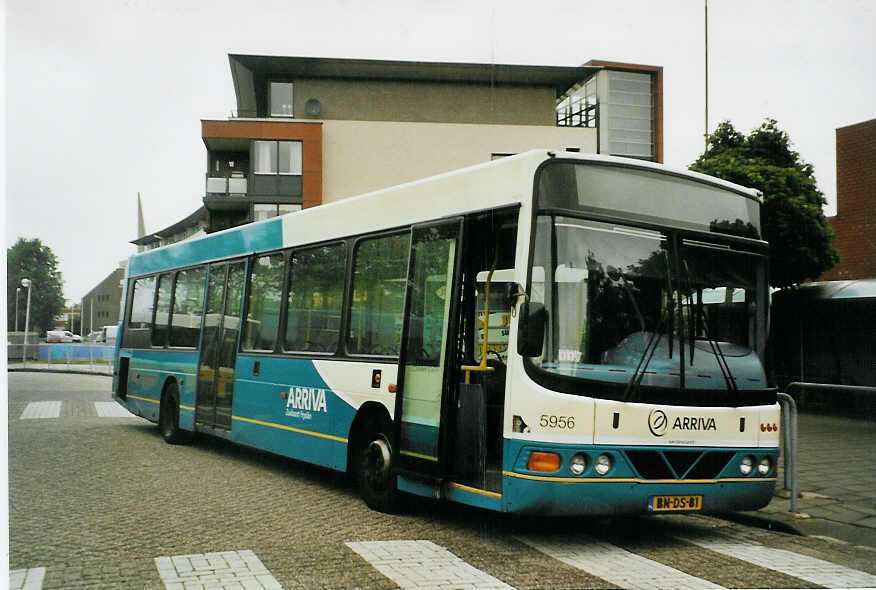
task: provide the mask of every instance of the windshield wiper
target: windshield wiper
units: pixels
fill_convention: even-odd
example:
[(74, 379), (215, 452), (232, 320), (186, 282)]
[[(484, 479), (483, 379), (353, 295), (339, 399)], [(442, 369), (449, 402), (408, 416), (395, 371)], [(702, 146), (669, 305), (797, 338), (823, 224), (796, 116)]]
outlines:
[[(694, 312), (696, 316), (695, 321), (692, 319), (691, 324), (696, 323), (697, 330), (702, 327), (707, 340), (714, 355), (720, 371), (729, 391), (736, 393), (738, 390), (735, 379), (732, 375), (728, 362), (717, 341), (711, 337), (708, 324), (702, 300), (702, 289), (697, 289), (697, 304)], [(691, 336), (690, 343), (691, 349), (690, 358), (690, 363), (693, 365), (695, 342), (695, 334), (692, 328), (690, 335)], [(683, 264), (685, 272), (685, 279), (689, 283), (690, 274), (686, 259)]]
[(669, 261), (667, 258), (666, 263), (668, 290), (670, 299), (656, 331), (652, 333), (641, 356), (632, 376), (625, 389), (623, 401), (632, 401), (633, 397), (637, 392), (649, 364), (656, 350), (663, 335), (663, 328), (667, 325), (669, 334), (669, 358), (672, 358), (672, 342), (674, 334), (674, 325), (675, 299), (672, 288), (672, 279)]
[(623, 401), (633, 401), (633, 395), (638, 389), (653, 355), (657, 348), (662, 337), (662, 331), (671, 312), (668, 307), (654, 333), (652, 332), (631, 378), (626, 387), (624, 392)]

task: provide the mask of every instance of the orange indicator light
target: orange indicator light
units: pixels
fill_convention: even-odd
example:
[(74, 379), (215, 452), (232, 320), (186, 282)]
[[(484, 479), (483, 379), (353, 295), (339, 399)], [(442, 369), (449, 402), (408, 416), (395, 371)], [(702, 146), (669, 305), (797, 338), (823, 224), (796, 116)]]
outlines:
[(559, 454), (551, 452), (545, 452), (535, 451), (530, 454), (527, 464), (528, 471), (551, 472), (555, 472), (559, 470), (561, 465), (561, 458)]

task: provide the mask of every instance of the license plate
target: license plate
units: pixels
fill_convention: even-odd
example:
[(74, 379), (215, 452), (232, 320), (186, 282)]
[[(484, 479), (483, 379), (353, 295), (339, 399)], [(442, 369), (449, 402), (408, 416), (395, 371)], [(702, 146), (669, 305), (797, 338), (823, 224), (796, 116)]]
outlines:
[(657, 512), (660, 511), (694, 511), (701, 510), (703, 497), (702, 495), (660, 495), (654, 496), (649, 499), (648, 507), (649, 511)]

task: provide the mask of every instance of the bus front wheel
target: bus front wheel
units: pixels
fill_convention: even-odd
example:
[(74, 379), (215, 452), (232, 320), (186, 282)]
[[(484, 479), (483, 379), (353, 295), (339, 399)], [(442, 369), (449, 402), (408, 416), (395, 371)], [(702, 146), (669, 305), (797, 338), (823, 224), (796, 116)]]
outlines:
[(188, 434), (179, 427), (179, 390), (176, 383), (170, 383), (167, 387), (162, 397), (159, 412), (159, 429), (164, 441), (170, 444), (180, 444), (186, 442)]
[(362, 438), (362, 447), (359, 454), (358, 473), (358, 482), (359, 492), (368, 506), (372, 509), (387, 513), (393, 513), (397, 507), (397, 497), (396, 478), (393, 471), (394, 451), (388, 435), (389, 427), (385, 419), (372, 419), (365, 430), (365, 434)]

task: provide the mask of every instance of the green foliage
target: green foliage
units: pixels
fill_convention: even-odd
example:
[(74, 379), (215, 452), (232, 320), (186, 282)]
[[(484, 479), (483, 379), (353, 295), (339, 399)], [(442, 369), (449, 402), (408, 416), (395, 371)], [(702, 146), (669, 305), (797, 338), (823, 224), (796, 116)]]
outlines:
[(761, 221), (764, 237), (771, 244), (771, 282), (773, 286), (784, 287), (817, 277), (834, 266), (840, 257), (830, 243), (834, 235), (821, 209), (826, 200), (816, 184), (813, 165), (801, 161), (799, 153), (792, 150), (789, 135), (779, 128), (775, 120), (769, 119), (747, 136), (737, 131), (729, 121), (720, 122), (714, 134), (710, 135), (708, 149), (689, 169), (763, 191), (764, 199)]
[[(7, 249), (7, 325), (10, 330), (15, 328), (16, 287), (20, 287), (23, 277), (31, 280), (31, 299), (29, 332), (42, 332), (53, 327), (55, 317), (64, 309), (63, 284), (61, 273), (57, 268), (57, 258), (49, 247), (42, 244), (39, 239), (29, 240), (20, 237), (13, 246)], [(27, 299), (27, 289), (22, 286), (19, 298), (18, 322), (19, 330), (24, 331)]]

